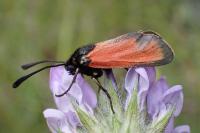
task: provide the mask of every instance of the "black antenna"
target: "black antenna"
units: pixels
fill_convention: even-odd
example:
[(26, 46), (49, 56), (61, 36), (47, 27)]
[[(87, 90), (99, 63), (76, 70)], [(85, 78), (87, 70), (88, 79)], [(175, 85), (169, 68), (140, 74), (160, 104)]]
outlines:
[(65, 63), (61, 63), (61, 64), (52, 65), (46, 66), (35, 71), (31, 73), (20, 78), (14, 82), (12, 86), (13, 88), (17, 88), (20, 84), (32, 76), (41, 71), (49, 68), (61, 66), (65, 65)]
[(66, 63), (62, 61), (57, 61), (45, 60), (41, 60), (43, 61), (39, 61), (26, 64), (22, 65), (21, 68), (25, 70), (30, 68), (36, 65), (44, 63)]

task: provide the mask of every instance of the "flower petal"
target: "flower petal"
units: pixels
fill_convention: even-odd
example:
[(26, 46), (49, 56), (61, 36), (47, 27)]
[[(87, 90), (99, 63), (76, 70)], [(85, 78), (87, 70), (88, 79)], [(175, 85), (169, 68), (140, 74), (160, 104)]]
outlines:
[(187, 125), (182, 125), (180, 126), (179, 126), (174, 129), (174, 133), (190, 133), (190, 127)]
[(113, 86), (116, 92), (118, 92), (117, 80), (116, 82), (116, 80), (113, 72), (112, 69), (107, 69), (109, 70), (104, 70), (106, 77), (111, 80)]
[[(59, 110), (60, 109), (61, 111), (68, 112), (69, 110), (73, 110), (73, 108), (70, 102), (70, 98), (66, 95), (61, 97), (57, 97), (54, 95), (59, 94), (61, 94), (68, 89), (69, 86), (72, 81), (73, 76), (68, 74), (68, 72), (63, 68), (65, 67), (57, 67), (55, 68), (51, 68), (50, 71), (50, 88), (54, 98), (56, 104)], [(74, 83), (70, 90), (68, 94), (69, 94), (74, 97), (80, 104), (82, 100), (82, 91), (78, 84)]]
[(150, 84), (152, 84), (155, 80), (156, 82), (156, 71), (155, 67), (146, 67), (145, 69), (147, 73)]
[(167, 82), (165, 77), (161, 76), (158, 84), (159, 84), (160, 87), (162, 87), (162, 91), (163, 93), (169, 89), (169, 86)]
[(52, 133), (57, 133), (59, 131), (66, 133), (71, 133), (73, 132), (72, 129), (67, 121), (67, 118), (64, 113), (58, 110), (54, 109), (46, 109), (43, 113), (43, 114), (47, 121), (47, 124)]
[(136, 68), (135, 70), (139, 75), (138, 91), (138, 97), (137, 99), (140, 110), (141, 112), (145, 107), (146, 97), (149, 87), (149, 79), (147, 73), (147, 71), (143, 68)]
[(138, 74), (136, 73), (134, 68), (130, 68), (127, 73), (125, 79), (125, 89), (127, 92), (126, 100), (125, 107), (125, 109), (128, 105), (128, 104), (130, 101), (133, 90), (135, 86), (136, 85), (137, 85), (138, 78)]
[(81, 123), (79, 119), (77, 114), (75, 112), (69, 111), (66, 113), (65, 114), (67, 117), (70, 124), (73, 128), (77, 128), (75, 127), (80, 126), (82, 125), (79, 123)]
[(172, 87), (166, 91), (163, 97), (163, 101), (164, 101), (166, 105), (173, 105), (175, 106), (175, 110), (173, 114), (174, 114), (175, 117), (179, 115), (182, 109), (183, 105), (183, 97), (182, 86), (180, 85), (176, 85)]
[(164, 133), (173, 133), (174, 127), (174, 116), (172, 116), (169, 121), (165, 129)]
[(163, 108), (165, 110), (166, 108), (163, 101), (162, 101), (164, 93), (167, 89), (168, 86), (166, 81), (165, 79), (161, 77), (160, 79), (151, 85), (151, 86), (147, 95), (147, 111), (150, 116), (150, 117), (154, 119), (155, 117), (159, 115), (159, 112), (161, 112)]
[[(126, 107), (130, 100), (132, 93), (133, 90), (136, 86), (137, 84), (138, 94), (137, 101), (141, 112), (145, 107), (146, 97), (150, 84), (148, 74), (153, 74), (152, 77), (153, 78), (155, 78), (155, 71), (154, 72), (153, 68), (135, 68), (137, 69), (132, 68), (130, 69), (129, 69), (126, 75), (125, 82), (125, 88), (127, 92)], [(148, 70), (148, 73), (147, 72)]]
[(84, 79), (81, 75), (78, 75), (77, 78), (77, 82), (78, 84), (81, 88), (83, 96), (82, 99), (82, 103), (85, 104), (89, 105), (91, 108), (95, 108), (97, 105), (97, 99), (96, 94), (91, 87)]

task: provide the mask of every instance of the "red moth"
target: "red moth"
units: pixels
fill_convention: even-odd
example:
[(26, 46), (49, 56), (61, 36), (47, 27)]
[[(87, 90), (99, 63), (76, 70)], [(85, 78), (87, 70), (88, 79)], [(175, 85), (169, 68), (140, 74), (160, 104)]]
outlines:
[(27, 69), (38, 64), (50, 62), (55, 63), (51, 65), (44, 67), (20, 78), (14, 82), (13, 87), (14, 88), (18, 87), (21, 83), (33, 75), (43, 70), (48, 68), (60, 66), (64, 66), (69, 73), (74, 76), (74, 77), (68, 89), (62, 94), (56, 95), (59, 97), (64, 95), (68, 92), (75, 81), (78, 73), (85, 75), (91, 76), (95, 80), (98, 85), (106, 94), (109, 98), (112, 110), (114, 112), (112, 104), (111, 98), (106, 89), (102, 87), (102, 86), (98, 80), (98, 78), (102, 76), (104, 70), (115, 68), (124, 68), (135, 67), (142, 66), (140, 67), (149, 66), (158, 66), (167, 64), (172, 61), (174, 56), (173, 51), (167, 43), (167, 42), (162, 39), (159, 35), (151, 31), (144, 32), (138, 32), (128, 33), (110, 40), (105, 41), (97, 43), (90, 44), (77, 49), (72, 55), (66, 62), (56, 61), (48, 61), (48, 60), (36, 62), (28, 64), (22, 66), (23, 69)]

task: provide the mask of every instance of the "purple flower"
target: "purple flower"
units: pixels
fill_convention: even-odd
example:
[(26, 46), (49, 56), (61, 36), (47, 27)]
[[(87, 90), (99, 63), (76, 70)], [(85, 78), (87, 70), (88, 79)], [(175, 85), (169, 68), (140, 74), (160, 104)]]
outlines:
[(56, 129), (60, 129), (63, 133), (67, 130), (72, 132), (72, 128), (73, 129), (81, 124), (78, 116), (77, 115), (71, 102), (71, 97), (73, 97), (77, 102), (80, 107), (84, 110), (92, 114), (93, 112), (93, 108), (95, 108), (97, 104), (97, 100), (95, 92), (91, 88), (88, 83), (87, 84), (81, 75), (77, 75), (76, 81), (71, 88), (67, 95), (61, 97), (57, 97), (54, 95), (63, 93), (64, 91), (68, 89), (70, 83), (71, 83), (73, 76), (68, 74), (68, 72), (63, 68), (65, 67), (57, 67), (55, 68), (51, 68), (50, 73), (50, 81), (49, 83), (52, 94), (53, 94), (54, 100), (58, 109), (47, 109), (44, 111), (44, 115), (47, 120), (48, 125), (51, 131), (55, 132)]
[[(102, 99), (99, 99), (97, 107), (97, 101), (96, 94), (80, 74), (77, 76), (76, 81), (73, 85), (68, 94), (62, 97), (56, 97), (55, 94), (60, 94), (67, 90), (72, 80), (73, 76), (68, 73), (63, 67), (58, 67), (50, 69), (50, 88), (54, 98), (57, 108), (58, 109), (46, 109), (43, 113), (51, 132), (55, 133), (59, 132), (70, 133), (78, 132), (77, 127), (84, 127), (85, 130), (91, 132), (137, 132), (139, 133), (148, 131), (151, 132), (159, 132), (163, 131), (166, 133), (189, 133), (190, 129), (188, 125), (185, 125), (174, 127), (174, 121), (176, 117), (178, 117), (181, 112), (183, 105), (183, 97), (182, 86), (177, 85), (170, 87), (162, 76), (159, 80), (156, 80), (156, 71), (154, 67), (138, 68), (130, 68), (126, 74), (124, 86), (126, 92), (126, 97), (123, 97), (117, 92), (122, 91), (117, 85), (113, 72), (109, 70), (105, 71), (106, 77), (111, 80), (112, 85), (106, 80), (107, 87), (106, 88), (110, 94), (114, 104), (114, 108), (117, 110), (115, 114), (104, 108), (110, 107), (108, 100), (104, 93), (99, 94)], [(77, 102), (78, 106), (74, 106), (71, 101), (75, 99)], [(124, 108), (121, 103), (125, 103)]]
[(156, 81), (156, 75), (155, 68), (148, 67), (146, 68), (135, 68), (137, 69), (132, 68), (128, 70), (125, 81), (125, 88), (127, 92), (127, 96), (126, 105), (127, 106), (131, 98), (133, 89), (137, 89), (138, 94), (137, 97), (138, 106), (141, 112), (142, 111), (146, 109), (150, 119), (153, 121), (158, 118), (164, 116), (162, 115), (171, 109), (174, 109), (173, 113), (167, 126), (166, 125), (165, 133), (189, 133), (190, 131), (189, 126), (185, 125), (186, 126), (179, 126), (175, 128), (174, 127), (174, 118), (178, 116), (180, 113), (182, 109), (183, 105), (183, 99), (182, 86), (178, 85), (173, 86), (169, 87), (166, 81), (163, 77)]
[(67, 133), (71, 133), (75, 132), (75, 128), (72, 128), (72, 125), (71, 127), (68, 121), (68, 115), (61, 111), (56, 109), (47, 109), (43, 112), (45, 119), (46, 117), (47, 123), (47, 124), (52, 133), (56, 133), (60, 132)]
[(125, 88), (127, 92), (126, 107), (130, 101), (132, 94), (132, 92), (134, 88), (138, 88), (138, 95), (137, 99), (140, 110), (141, 111), (145, 108), (146, 96), (149, 88), (152, 83), (155, 79), (155, 68), (145, 68), (147, 69), (141, 68), (135, 68), (137, 69), (132, 68), (130, 69), (129, 69), (126, 75), (125, 80)]

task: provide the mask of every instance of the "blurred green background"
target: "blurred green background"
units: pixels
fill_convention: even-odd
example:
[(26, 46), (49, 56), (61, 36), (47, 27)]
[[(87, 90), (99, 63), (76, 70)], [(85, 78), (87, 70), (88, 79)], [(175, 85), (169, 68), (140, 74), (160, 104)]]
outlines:
[(98, 1), (86, 0), (18, 0), (1, 0), (0, 3), (0, 132), (5, 133), (40, 133), (49, 132), (42, 114), (43, 110), (49, 107), (54, 107), (54, 103), (48, 87), (48, 71), (42, 73), (27, 81), (17, 90), (13, 90), (11, 87), (12, 82), (21, 75), (30, 72), (29, 69), (25, 72), (20, 69), (19, 65), (29, 62), (44, 59), (49, 59), (66, 60), (69, 56), (76, 48), (88, 43), (101, 41), (129, 32), (141, 30), (152, 30), (157, 32), (165, 38), (172, 46), (176, 55), (174, 61), (170, 64), (159, 68), (160, 73), (166, 76), (171, 85), (176, 84), (182, 84), (184, 87), (184, 105), (182, 113), (176, 120), (176, 124), (189, 124), (193, 133), (200, 131), (200, 51), (200, 0), (161, 0), (102, 0)]

